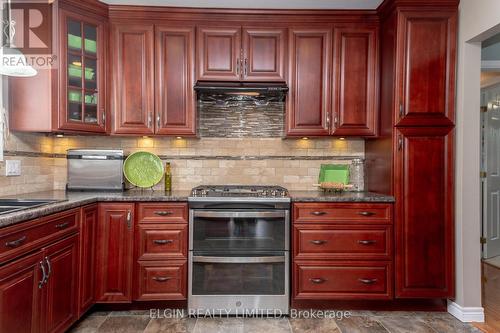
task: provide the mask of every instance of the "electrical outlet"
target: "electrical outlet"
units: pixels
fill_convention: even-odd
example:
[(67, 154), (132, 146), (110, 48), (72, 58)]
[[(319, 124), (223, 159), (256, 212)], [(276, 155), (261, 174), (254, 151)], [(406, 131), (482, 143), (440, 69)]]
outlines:
[(5, 166), (6, 176), (20, 176), (21, 174), (21, 161), (19, 160), (6, 160), (5, 162)]

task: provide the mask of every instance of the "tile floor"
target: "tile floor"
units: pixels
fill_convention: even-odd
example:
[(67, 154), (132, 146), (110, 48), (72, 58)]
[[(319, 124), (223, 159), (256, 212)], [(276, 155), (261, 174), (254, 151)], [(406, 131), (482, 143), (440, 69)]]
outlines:
[(296, 319), (280, 318), (276, 319), (238, 318), (197, 318), (151, 319), (148, 311), (116, 311), (112, 312), (94, 312), (87, 315), (69, 330), (73, 333), (90, 333), (94, 332), (133, 333), (137, 332), (146, 333), (258, 333), (351, 333), (407, 333), (457, 333), (480, 332), (476, 327), (462, 323), (447, 313), (413, 312), (386, 312), (352, 311), (350, 317), (341, 320), (327, 319)]

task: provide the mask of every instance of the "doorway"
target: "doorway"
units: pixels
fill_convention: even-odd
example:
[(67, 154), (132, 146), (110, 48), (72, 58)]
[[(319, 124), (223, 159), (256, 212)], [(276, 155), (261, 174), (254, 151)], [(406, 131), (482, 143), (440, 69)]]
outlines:
[(481, 77), (481, 105), (480, 109), (481, 117), (481, 188), (482, 220), (481, 236), (482, 252), (482, 302), (485, 314), (485, 323), (483, 329), (487, 332), (495, 332), (500, 331), (500, 33), (482, 42), (481, 58), (482, 62)]

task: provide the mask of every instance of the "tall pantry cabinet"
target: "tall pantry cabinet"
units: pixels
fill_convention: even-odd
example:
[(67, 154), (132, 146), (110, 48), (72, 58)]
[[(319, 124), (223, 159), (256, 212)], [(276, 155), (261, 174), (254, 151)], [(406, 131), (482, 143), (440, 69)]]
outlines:
[(418, 1), (418, 7), (412, 5), (415, 1), (403, 0), (389, 3), (381, 8), (381, 101), (380, 138), (366, 141), (367, 175), (367, 189), (395, 195), (395, 298), (446, 298), (454, 296), (454, 207), (453, 203), (454, 149), (454, 117), (457, 11), (458, 1)]

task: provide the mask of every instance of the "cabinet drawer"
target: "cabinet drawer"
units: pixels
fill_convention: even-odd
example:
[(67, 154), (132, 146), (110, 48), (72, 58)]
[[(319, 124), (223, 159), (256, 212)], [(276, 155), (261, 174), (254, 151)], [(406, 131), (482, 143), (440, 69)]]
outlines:
[(169, 224), (167, 225), (139, 225), (138, 228), (139, 237), (138, 252), (138, 260), (144, 260), (179, 259), (187, 259), (187, 248), (188, 228), (188, 224)]
[(140, 203), (138, 206), (138, 223), (188, 223), (188, 208), (187, 203), (182, 203)]
[(164, 262), (138, 262), (138, 283), (136, 300), (186, 300), (187, 270), (187, 261), (183, 261), (171, 261), (167, 264)]
[(79, 225), (79, 208), (61, 213), (12, 226), (0, 230), (0, 264), (28, 251), (42, 246), (48, 242), (61, 238), (68, 234), (78, 231)]
[(387, 224), (391, 223), (392, 217), (392, 204), (381, 204), (351, 203), (347, 204), (343, 203), (295, 203), (293, 206), (294, 223), (312, 222), (315, 223), (327, 223), (338, 222), (343, 223), (356, 222), (380, 224)]
[(328, 225), (299, 224), (294, 226), (293, 231), (294, 242), (293, 243), (294, 255), (296, 259), (376, 259), (389, 260), (392, 252), (391, 231), (391, 226), (373, 226), (369, 225), (363, 226), (358, 226), (350, 225), (346, 226)]
[(320, 262), (295, 262), (294, 267), (294, 275), (295, 299), (388, 299), (392, 297), (391, 266), (390, 262), (356, 262), (322, 261)]

